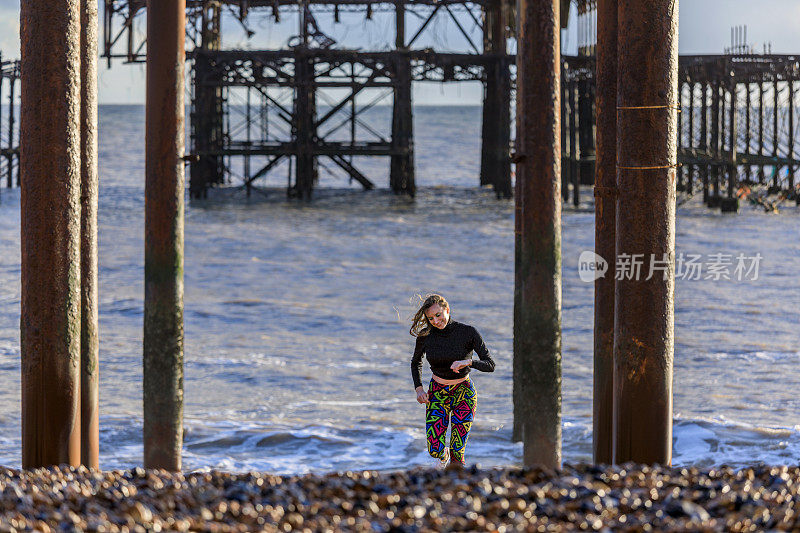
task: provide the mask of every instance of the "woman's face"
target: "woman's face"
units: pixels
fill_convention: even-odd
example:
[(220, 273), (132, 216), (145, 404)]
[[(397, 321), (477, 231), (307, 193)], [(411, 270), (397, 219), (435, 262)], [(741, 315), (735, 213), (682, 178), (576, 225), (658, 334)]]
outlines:
[(447, 325), (449, 318), (449, 309), (445, 307), (441, 307), (438, 303), (433, 305), (424, 312), (430, 324), (439, 329), (443, 329)]

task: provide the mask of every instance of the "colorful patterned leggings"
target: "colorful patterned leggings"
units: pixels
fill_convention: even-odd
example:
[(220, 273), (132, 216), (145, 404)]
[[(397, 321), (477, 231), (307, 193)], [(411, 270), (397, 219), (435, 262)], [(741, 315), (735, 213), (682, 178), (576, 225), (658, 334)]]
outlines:
[(452, 416), (452, 426), (450, 440), (450, 460), (464, 463), (464, 453), (477, 402), (477, 392), (469, 377), (465, 380), (455, 385), (443, 385), (431, 379), (428, 394), (429, 402), (426, 409), (426, 430), (428, 451), (431, 456), (440, 458), (445, 450), (445, 442), (448, 425)]

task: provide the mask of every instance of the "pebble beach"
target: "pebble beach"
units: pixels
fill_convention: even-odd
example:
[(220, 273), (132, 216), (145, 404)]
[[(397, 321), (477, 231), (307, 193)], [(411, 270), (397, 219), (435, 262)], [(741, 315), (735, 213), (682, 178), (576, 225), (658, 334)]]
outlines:
[(794, 530), (800, 527), (796, 505), (800, 483), (800, 467), (760, 466), (738, 469), (727, 467), (705, 470), (627, 464), (620, 466), (567, 465), (557, 471), (540, 468), (481, 468), (477, 465), (451, 471), (420, 467), (407, 471), (356, 471), (298, 476), (279, 476), (262, 473), (237, 474), (218, 471), (179, 473), (139, 469), (101, 471), (63, 466), (30, 470), (0, 469), (1, 500), (0, 531), (279, 531), (552, 531), (575, 530), (612, 531), (733, 531)]

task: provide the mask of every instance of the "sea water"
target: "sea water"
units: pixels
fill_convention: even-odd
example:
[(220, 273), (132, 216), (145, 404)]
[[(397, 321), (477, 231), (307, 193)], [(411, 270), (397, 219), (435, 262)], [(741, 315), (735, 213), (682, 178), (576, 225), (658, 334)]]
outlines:
[[(228, 188), (211, 191), (207, 200), (187, 202), (185, 225), (185, 345), (184, 468), (297, 473), (355, 469), (394, 469), (433, 464), (425, 451), (424, 407), (416, 402), (409, 366), (413, 345), (408, 329), (417, 294), (439, 291), (451, 302), (453, 319), (477, 326), (497, 364), (495, 373), (471, 372), (479, 397), (466, 460), (486, 466), (521, 464), (522, 444), (512, 442), (513, 203), (477, 186), (480, 156), (480, 107), (415, 107), (416, 198), (412, 201), (388, 191), (388, 158), (357, 158), (353, 163), (379, 187), (366, 193), (323, 160), (314, 202), (306, 204), (285, 200), (286, 166), (279, 166), (247, 197), (236, 176)], [(761, 257), (756, 278), (728, 279), (677, 277), (675, 293), (674, 422), (673, 463), (679, 465), (794, 463), (800, 455), (800, 332), (798, 326), (800, 259), (800, 210), (787, 203), (778, 216), (744, 204), (737, 215), (705, 209), (695, 198), (677, 209), (676, 254), (699, 255), (706, 268), (716, 254)], [(100, 295), (100, 465), (104, 469), (133, 467), (142, 463), (142, 374), (144, 159), (144, 109), (140, 106), (102, 106), (100, 110), (99, 285)], [(563, 354), (563, 459), (568, 462), (591, 461), (593, 285), (578, 277), (578, 258), (583, 250), (593, 250), (594, 216), (588, 189), (579, 208), (564, 205), (562, 216)], [(0, 465), (20, 465), (20, 276), (19, 189), (1, 189), (0, 194), (0, 394)], [(390, 108), (372, 108), (368, 122), (389, 124)]]

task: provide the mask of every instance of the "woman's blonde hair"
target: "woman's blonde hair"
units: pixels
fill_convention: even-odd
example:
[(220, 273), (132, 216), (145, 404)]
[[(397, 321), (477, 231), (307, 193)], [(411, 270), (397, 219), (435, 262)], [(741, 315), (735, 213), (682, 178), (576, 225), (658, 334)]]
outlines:
[(423, 298), (419, 296), (422, 303), (420, 307), (414, 315), (412, 321), (411, 326), (409, 331), (412, 336), (417, 337), (427, 336), (431, 330), (431, 325), (425, 313), (433, 305), (437, 304), (444, 309), (449, 309), (449, 305), (443, 296), (436, 294), (428, 294)]

